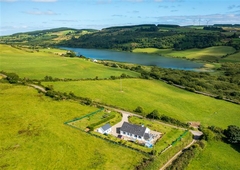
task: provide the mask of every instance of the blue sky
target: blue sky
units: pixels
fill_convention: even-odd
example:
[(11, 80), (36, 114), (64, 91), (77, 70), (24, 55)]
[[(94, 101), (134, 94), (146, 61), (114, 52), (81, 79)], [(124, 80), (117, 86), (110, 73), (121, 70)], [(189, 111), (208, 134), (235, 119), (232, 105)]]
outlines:
[(170, 24), (187, 25), (210, 24), (217, 24), (221, 23), (230, 24), (240, 24), (240, 0), (0, 0), (0, 35), (8, 35), (13, 33), (61, 27), (68, 27), (80, 29), (85, 28), (101, 29), (112, 26), (143, 24)]

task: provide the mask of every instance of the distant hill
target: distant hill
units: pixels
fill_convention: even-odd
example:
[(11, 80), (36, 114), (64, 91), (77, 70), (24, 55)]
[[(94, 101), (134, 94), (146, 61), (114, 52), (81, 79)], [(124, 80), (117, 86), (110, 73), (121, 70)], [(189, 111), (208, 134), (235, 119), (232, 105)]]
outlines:
[(238, 24), (232, 25), (222, 24), (207, 26), (206, 25), (196, 26), (192, 25), (188, 26), (184, 26), (164, 24), (143, 24), (139, 25), (117, 26), (105, 28), (101, 30), (89, 29), (77, 29), (64, 27), (44, 30), (13, 34), (14, 35), (4, 36), (0, 37), (0, 43), (28, 45), (35, 46), (39, 45), (42, 46), (51, 46), (55, 45), (73, 47), (75, 47), (105, 49), (113, 49), (125, 51), (131, 51), (136, 48), (150, 48), (167, 49), (182, 50), (196, 48), (204, 48), (214, 46), (231, 46), (238, 50), (240, 49), (240, 45), (238, 39), (240, 35), (240, 29)]
[(22, 44), (41, 45), (53, 45), (59, 43), (59, 42), (64, 40), (68, 40), (74, 37), (77, 38), (85, 34), (93, 33), (94, 32), (98, 30), (90, 29), (78, 29), (63, 27), (60, 28), (48, 29), (44, 30), (40, 30), (28, 32), (17, 33), (12, 35), (6, 36), (1, 36), (0, 39), (0, 43), (15, 44)]
[[(73, 47), (91, 48), (106, 49), (113, 49), (125, 51), (131, 51), (136, 48), (150, 48), (169, 49), (182, 50), (196, 48), (204, 48), (213, 46), (224, 45), (230, 46), (234, 44), (231, 40), (232, 33), (227, 33), (230, 31), (214, 26), (186, 26), (182, 27), (178, 25), (173, 25), (161, 24), (157, 25), (153, 24), (144, 24), (140, 25), (118, 26), (105, 28), (99, 31), (88, 34), (83, 35), (78, 38), (74, 37), (70, 39), (61, 41), (60, 45), (64, 46)], [(234, 45), (233, 47), (240, 50), (240, 45)], [(240, 31), (238, 34), (240, 35)]]

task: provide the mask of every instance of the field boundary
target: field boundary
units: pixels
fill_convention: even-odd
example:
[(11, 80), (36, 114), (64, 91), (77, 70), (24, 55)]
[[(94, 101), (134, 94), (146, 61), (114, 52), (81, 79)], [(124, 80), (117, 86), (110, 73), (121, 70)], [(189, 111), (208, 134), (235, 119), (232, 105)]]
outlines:
[(82, 119), (96, 114), (102, 111), (103, 110), (105, 109), (103, 108), (102, 108), (98, 110), (90, 113), (86, 115), (64, 122), (64, 124), (68, 126), (81, 131), (92, 136), (102, 139), (110, 143), (118, 145), (132, 150), (139, 152), (148, 157), (151, 156), (149, 152), (147, 152), (134, 148), (130, 146), (128, 146), (124, 144), (122, 144), (118, 142), (108, 139), (105, 138), (95, 134), (88, 131), (88, 132), (71, 124), (69, 124), (77, 121), (78, 121)]

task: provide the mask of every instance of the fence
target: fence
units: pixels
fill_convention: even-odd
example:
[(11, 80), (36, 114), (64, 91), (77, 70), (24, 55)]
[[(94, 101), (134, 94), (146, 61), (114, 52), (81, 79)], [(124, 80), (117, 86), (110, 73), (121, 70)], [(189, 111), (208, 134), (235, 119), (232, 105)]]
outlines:
[(82, 116), (78, 118), (75, 118), (66, 122), (63, 123), (65, 124), (71, 123), (82, 119), (83, 119), (83, 118), (91, 116), (97, 113), (102, 111), (103, 110), (105, 109), (103, 108), (100, 109), (94, 112), (92, 112), (86, 115)]
[(150, 156), (150, 153), (148, 152), (143, 151), (124, 144), (122, 144), (118, 142), (104, 138), (104, 137), (94, 134), (90, 132), (87, 132), (82, 129), (77, 127), (70, 124), (68, 124), (82, 119), (83, 119), (83, 118), (91, 116), (99, 112), (100, 112), (105, 108), (102, 108), (96, 111), (80, 117), (79, 118), (75, 118), (66, 122), (64, 122), (64, 124), (73, 128), (81, 131), (92, 136), (102, 139), (110, 143), (118, 145), (132, 150), (137, 151), (145, 155), (146, 156)]

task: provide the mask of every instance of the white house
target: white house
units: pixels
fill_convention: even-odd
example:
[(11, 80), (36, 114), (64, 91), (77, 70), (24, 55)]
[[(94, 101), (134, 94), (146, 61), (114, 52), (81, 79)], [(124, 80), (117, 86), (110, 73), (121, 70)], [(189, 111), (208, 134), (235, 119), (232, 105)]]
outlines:
[(98, 132), (102, 134), (110, 134), (111, 132), (111, 128), (110, 124), (106, 123), (108, 124), (106, 124), (103, 126), (97, 129), (97, 133)]
[(120, 134), (134, 140), (139, 140), (143, 142), (147, 142), (148, 140), (148, 142), (152, 140), (152, 138), (150, 134), (150, 129), (146, 127), (137, 125), (131, 124), (127, 122), (124, 122), (121, 128), (120, 129)]

